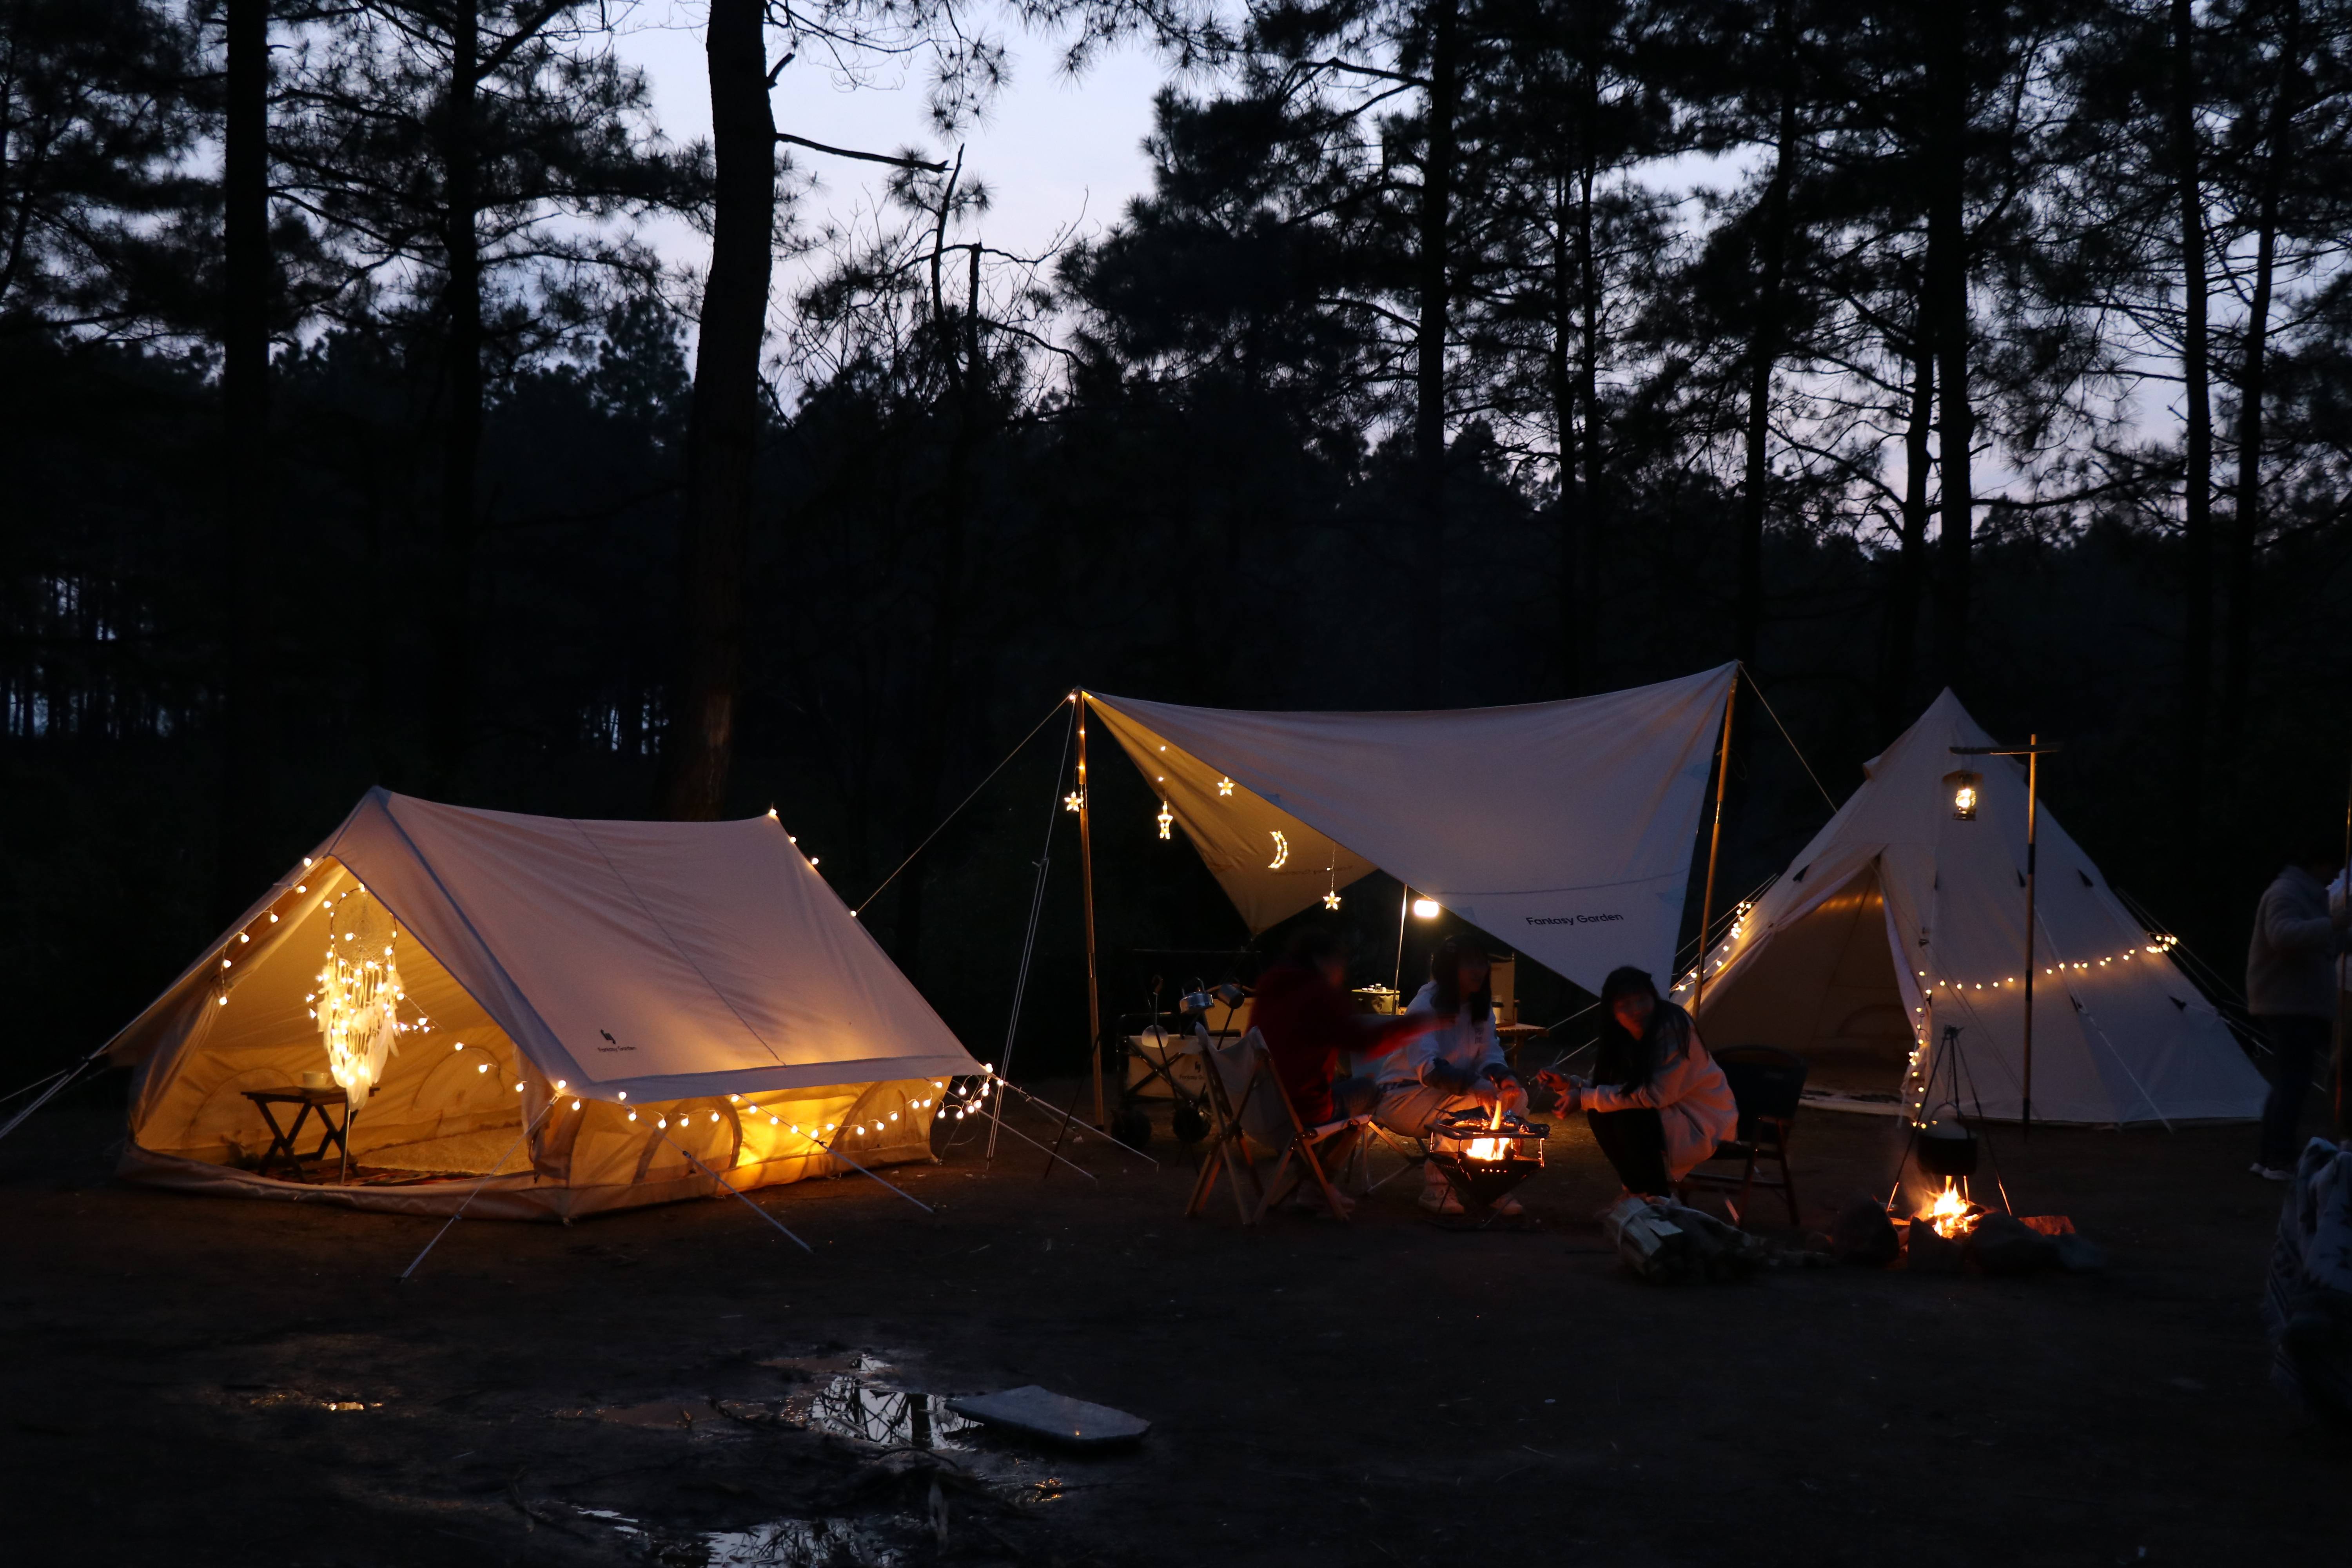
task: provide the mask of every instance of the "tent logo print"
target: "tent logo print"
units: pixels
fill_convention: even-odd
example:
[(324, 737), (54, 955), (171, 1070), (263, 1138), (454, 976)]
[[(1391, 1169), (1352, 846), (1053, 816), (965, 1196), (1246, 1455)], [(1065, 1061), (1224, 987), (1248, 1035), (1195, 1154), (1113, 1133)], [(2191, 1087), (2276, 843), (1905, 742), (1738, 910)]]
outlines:
[(634, 1052), (635, 1047), (620, 1045), (610, 1032), (600, 1028), (598, 1032), (607, 1044), (595, 1048), (601, 1052)]
[(1622, 921), (1626, 917), (1619, 911), (1597, 914), (1583, 914), (1551, 916), (1523, 916), (1527, 924), (1537, 926), (1553, 926)]

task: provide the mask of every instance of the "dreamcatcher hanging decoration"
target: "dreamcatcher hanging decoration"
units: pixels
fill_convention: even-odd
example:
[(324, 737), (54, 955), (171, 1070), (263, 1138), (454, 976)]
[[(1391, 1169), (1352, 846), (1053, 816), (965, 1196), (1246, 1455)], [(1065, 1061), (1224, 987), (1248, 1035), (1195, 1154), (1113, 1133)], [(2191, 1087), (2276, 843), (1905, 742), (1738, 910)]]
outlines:
[(362, 889), (353, 889), (336, 901), (331, 913), (327, 962), (318, 976), (319, 990), (310, 998), (335, 1082), (345, 1090), (351, 1109), (358, 1110), (382, 1077), (388, 1057), (397, 1053), (396, 1036), (404, 1027), (397, 1019), (397, 1005), (405, 996), (395, 959), (397, 925), (386, 910)]

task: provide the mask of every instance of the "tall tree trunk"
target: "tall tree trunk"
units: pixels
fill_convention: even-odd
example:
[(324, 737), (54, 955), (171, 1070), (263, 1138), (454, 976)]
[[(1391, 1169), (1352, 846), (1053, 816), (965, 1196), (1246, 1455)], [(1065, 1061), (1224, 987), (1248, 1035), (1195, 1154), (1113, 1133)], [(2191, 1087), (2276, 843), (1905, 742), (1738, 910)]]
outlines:
[(1756, 659), (1764, 616), (1763, 547), (1769, 478), (1769, 440), (1772, 375), (1781, 347), (1784, 279), (1790, 224), (1790, 189), (1796, 150), (1797, 125), (1793, 50), (1787, 47), (1785, 2), (1774, 9), (1774, 32), (1780, 43), (1781, 94), (1776, 138), (1776, 168), (1763, 197), (1756, 323), (1749, 353), (1745, 467), (1737, 563), (1735, 656), (1752, 667)]
[(2301, 12), (2299, 0), (2280, 0), (2279, 64), (2269, 109), (2257, 200), (2256, 254), (2242, 346), (2234, 513), (2226, 574), (2221, 721), (2225, 751), (2234, 755), (2243, 735), (2249, 692), (2253, 563), (2263, 521), (2262, 468), (2266, 389), (2268, 318), (2273, 299), (2281, 193), (2294, 128), (2294, 98), (2298, 74)]
[(2184, 828), (2193, 833), (2199, 821), (2204, 772), (2212, 640), (2211, 526), (2212, 452), (2208, 342), (2208, 281), (2196, 114), (2199, 94), (2193, 0), (2172, 0), (2172, 74), (2171, 137), (2179, 212), (2180, 260), (2183, 272), (2183, 334), (2181, 353), (2186, 409), (2182, 579), (2183, 594), (2179, 803)]
[(1577, 282), (1580, 347), (1577, 397), (1581, 408), (1582, 505), (1580, 574), (1586, 610), (1582, 637), (1582, 679), (1587, 689), (1597, 684), (1602, 560), (1613, 500), (1605, 466), (1605, 413), (1599, 395), (1598, 371), (1603, 347), (1602, 289), (1595, 224), (1596, 142), (1600, 94), (1598, 58), (1591, 58), (1588, 75), (1577, 182)]
[(1926, 300), (1921, 298), (1912, 347), (1913, 384), (1906, 440), (1906, 478), (1902, 505), (1900, 549), (1883, 613), (1880, 686), (1877, 709), (1880, 736), (1895, 734), (1914, 715), (1911, 711), (1920, 597), (1927, 578), (1928, 527), (1932, 515), (1928, 489), (1935, 387), (1933, 345), (1925, 330)]
[(1573, 213), (1569, 177), (1564, 173), (1555, 177), (1549, 237), (1553, 289), (1548, 373), (1557, 447), (1558, 493), (1556, 500), (1559, 696), (1580, 695), (1585, 688), (1591, 610), (1585, 575), (1586, 497), (1580, 490), (1577, 456), (1577, 386), (1575, 343), (1580, 288), (1569, 233)]
[[(942, 342), (942, 353), (958, 353), (961, 363), (954, 375), (955, 421), (941, 486), (933, 583), (930, 648), (913, 738), (905, 843), (915, 847), (933, 828), (940, 814), (960, 662), (972, 657), (961, 638), (961, 611), (965, 602), (964, 566), (974, 459), (981, 433), (985, 386), (980, 336), (981, 246), (976, 242), (969, 247), (968, 303), (955, 349)], [(908, 871), (898, 906), (895, 958), (910, 977), (919, 971), (929, 862), (919, 862)], [(931, 266), (935, 321), (943, 335), (949, 323), (937, 243)], [(943, 242), (947, 206), (943, 198), (939, 242)]]
[(461, 0), (452, 12), (450, 77), (439, 130), (445, 184), (442, 241), (446, 256), (444, 359), (442, 383), (443, 445), (437, 569), (440, 580), (433, 611), (428, 758), (435, 788), (450, 796), (464, 794), (475, 700), (473, 581), (483, 403), (481, 266), (478, 231), (480, 199), (478, 115), (481, 43), (477, 0)]
[(711, 0), (706, 37), (716, 177), (710, 268), (703, 295), (688, 447), (687, 504), (681, 593), (686, 657), (666, 746), (666, 811), (675, 820), (712, 820), (722, 811), (736, 740), (742, 629), (742, 579), (748, 562), (761, 403), (760, 364), (770, 293), (775, 195), (776, 140), (765, 62), (762, 0)]
[(1427, 132), (1418, 218), (1415, 449), (1420, 509), (1423, 609), (1427, 656), (1424, 663), (1423, 700), (1432, 707), (1442, 701), (1446, 626), (1445, 598), (1445, 355), (1448, 330), (1450, 273), (1448, 244), (1457, 150), (1455, 121), (1460, 90), (1458, 0), (1430, 0), (1431, 75), (1426, 98)]
[(1935, 598), (1937, 680), (1957, 687), (1966, 679), (1972, 559), (1973, 502), (1971, 465), (1974, 426), (1969, 383), (1969, 262), (1965, 213), (1969, 114), (1968, 6), (1959, 0), (1931, 8), (1931, 104), (1927, 279), (1940, 384), (1937, 465), (1940, 481), (1938, 560)]
[(228, 0), (225, 16), (227, 58), (223, 196), (226, 296), (223, 326), (223, 562), (227, 574), (219, 817), (215, 902), (223, 919), (233, 918), (277, 869), (267, 861), (272, 807), (276, 627), (278, 623), (274, 497), (268, 479), (268, 393), (271, 260), (268, 228), (268, 97), (269, 78), (268, 0)]

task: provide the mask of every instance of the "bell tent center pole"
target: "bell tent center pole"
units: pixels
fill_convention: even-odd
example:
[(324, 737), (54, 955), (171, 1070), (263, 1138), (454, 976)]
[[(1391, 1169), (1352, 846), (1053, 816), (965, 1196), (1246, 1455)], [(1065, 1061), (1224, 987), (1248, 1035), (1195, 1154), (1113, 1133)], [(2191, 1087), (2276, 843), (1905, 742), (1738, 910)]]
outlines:
[(1737, 670), (1727, 700), (1722, 728), (1707, 866), (1703, 900), (1692, 1013), (1695, 1016), (1703, 1001), (1713, 901), (1716, 887), (1721, 828), (1732, 737), (1733, 721), (1741, 670)]
[[(2347, 1066), (2343, 1000), (2346, 979), (2346, 959), (2340, 951), (2336, 963), (2336, 986), (2332, 1048), (2335, 1128), (2339, 1140), (2352, 1135), (2352, 1105), (2347, 1105), (2345, 1078)], [(2347, 782), (2344, 863), (2348, 899), (2352, 897), (2352, 781)]]
[(1090, 783), (1087, 757), (1087, 708), (1089, 697), (1082, 691), (1077, 694), (1076, 733), (1077, 794), (1087, 984), (1087, 1038), (1091, 1069), (1095, 1126), (1107, 1130), (1101, 1055), (1101, 1036), (1094, 886), (1092, 875), (1090, 825)]
[(2063, 749), (2060, 742), (2042, 747), (2035, 732), (2024, 747), (1980, 746), (1954, 746), (1949, 749), (1954, 755), (2021, 757), (2026, 761), (2028, 779), (2028, 816), (2024, 878), (2026, 910), (2024, 1010), (2021, 1034), (2021, 1128), (2029, 1136), (2032, 1121), (2033, 966), (2035, 963), (2036, 884), (2036, 861), (2038, 833), (2038, 756)]
[(2039, 733), (2030, 733), (2027, 750), (2028, 788), (2028, 827), (2025, 856), (2026, 920), (2022, 1036), (2021, 1136), (2030, 1137), (2032, 1123), (2032, 1097), (2033, 1050), (2034, 942), (2036, 913)]

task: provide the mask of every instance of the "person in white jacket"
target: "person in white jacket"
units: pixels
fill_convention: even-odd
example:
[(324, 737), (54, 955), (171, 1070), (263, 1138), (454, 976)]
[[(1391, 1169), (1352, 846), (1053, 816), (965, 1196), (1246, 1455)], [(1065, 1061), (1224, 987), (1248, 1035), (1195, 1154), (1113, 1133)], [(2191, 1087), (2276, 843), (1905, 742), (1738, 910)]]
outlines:
[[(1466, 1109), (1518, 1110), (1527, 1103), (1524, 1089), (1512, 1073), (1499, 1046), (1491, 992), (1490, 962), (1484, 952), (1448, 936), (1432, 958), (1432, 976), (1407, 1007), (1407, 1015), (1434, 1015), (1441, 1022), (1403, 1048), (1380, 1059), (1378, 1081), (1381, 1093), (1373, 1113), (1381, 1125), (1406, 1137), (1422, 1137), (1439, 1114)], [(1460, 1212), (1459, 1201), (1434, 1163), (1429, 1165), (1421, 1204), (1435, 1212)], [(1517, 1205), (1507, 1197), (1496, 1205), (1500, 1212), (1517, 1212)]]
[(1595, 1069), (1591, 1080), (1540, 1074), (1541, 1081), (1557, 1093), (1562, 1112), (1585, 1111), (1596, 1140), (1629, 1193), (1670, 1197), (1675, 1184), (1737, 1132), (1738, 1110), (1727, 1082), (1702, 1042), (1688, 1013), (1659, 996), (1649, 974), (1627, 965), (1605, 977), (1601, 1001), (1602, 1018)]

